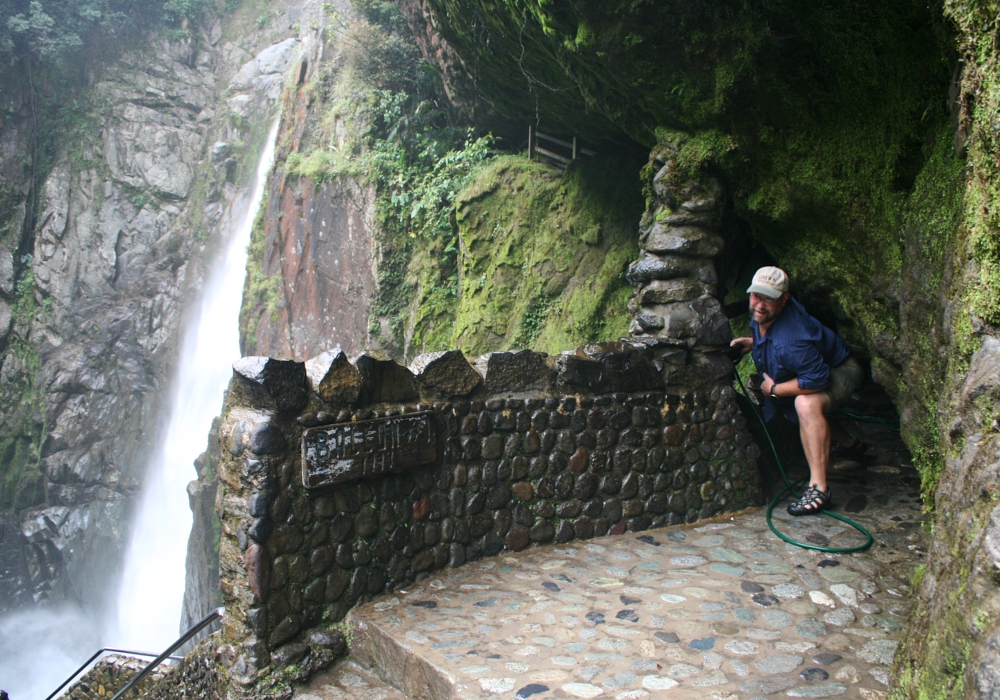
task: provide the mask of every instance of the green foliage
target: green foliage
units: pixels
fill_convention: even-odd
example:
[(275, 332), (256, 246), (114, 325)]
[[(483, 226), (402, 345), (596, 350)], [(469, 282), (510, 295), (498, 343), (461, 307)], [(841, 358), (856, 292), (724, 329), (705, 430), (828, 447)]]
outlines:
[[(35, 348), (21, 337), (21, 329), (27, 328), (41, 311), (35, 297), (35, 283), (30, 271), (21, 276), (15, 288), (12, 307), (13, 329), (7, 340), (5, 371), (9, 378), (0, 389), (0, 405), (8, 407), (0, 417), (0, 509), (23, 508), (35, 505), (42, 499), (39, 463), (44, 432), (44, 388), (39, 386), (40, 358)], [(22, 263), (30, 266), (30, 255), (26, 255)]]
[[(394, 2), (357, 1), (356, 8), (363, 19), (345, 27), (349, 49), (347, 63), (338, 74), (320, 75), (312, 89), (325, 104), (321, 137), (311, 142), (307, 149), (287, 155), (283, 164), (287, 175), (309, 178), (318, 183), (346, 177), (374, 184), (376, 195), (376, 218), (382, 244), (376, 294), (370, 309), (371, 329), (389, 347), (404, 348), (409, 304), (415, 292), (436, 316), (454, 301), (457, 291), (456, 268), (457, 241), (451, 223), (452, 204), (474, 170), (487, 159), (494, 139), (489, 135), (478, 135), (442, 105), (448, 104), (433, 70), (423, 61)], [(336, 124), (343, 121), (351, 125), (344, 138), (338, 138)]]
[(43, 3), (38, 0), (0, 0), (0, 58), (32, 59), (44, 66), (58, 65), (77, 55), (86, 45), (109, 39), (120, 39), (139, 31), (148, 29), (161, 22), (175, 24), (186, 18), (196, 18), (215, 5), (213, 0), (47, 0)]
[(996, 8), (987, 3), (952, 0), (945, 3), (945, 14), (957, 25), (959, 49), (968, 57), (963, 74), (963, 98), (959, 105), (963, 128), (968, 134), (968, 159), (971, 167), (965, 212), (971, 253), (978, 269), (978, 283), (965, 289), (965, 300), (974, 314), (991, 323), (1000, 323), (1000, 166), (996, 157), (1000, 152), (1000, 134), (996, 126), (1000, 117), (1000, 52), (997, 48), (999, 30)]

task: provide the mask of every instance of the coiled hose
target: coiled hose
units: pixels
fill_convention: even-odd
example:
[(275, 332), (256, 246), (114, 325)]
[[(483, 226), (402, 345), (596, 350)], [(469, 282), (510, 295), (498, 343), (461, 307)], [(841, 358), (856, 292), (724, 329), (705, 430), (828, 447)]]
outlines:
[[(864, 551), (870, 548), (875, 540), (868, 530), (861, 525), (843, 516), (824, 510), (819, 513), (849, 525), (864, 535), (867, 541), (863, 544), (855, 547), (838, 548), (834, 547), (828, 547), (797, 541), (780, 532), (773, 523), (772, 515), (776, 506), (786, 493), (790, 493), (796, 498), (802, 496), (798, 490), (809, 479), (804, 479), (794, 483), (790, 482), (779, 456), (777, 450), (763, 417), (746, 389), (738, 372), (734, 372), (738, 384), (742, 392), (747, 399), (755, 416), (763, 429), (786, 487), (774, 497), (770, 503), (766, 515), (767, 525), (774, 534), (784, 541), (798, 547), (822, 552), (844, 554)], [(869, 419), (877, 422), (884, 423), (881, 419)], [(845, 414), (857, 418), (868, 418), (854, 416), (853, 414)], [(885, 424), (891, 429), (899, 430)]]

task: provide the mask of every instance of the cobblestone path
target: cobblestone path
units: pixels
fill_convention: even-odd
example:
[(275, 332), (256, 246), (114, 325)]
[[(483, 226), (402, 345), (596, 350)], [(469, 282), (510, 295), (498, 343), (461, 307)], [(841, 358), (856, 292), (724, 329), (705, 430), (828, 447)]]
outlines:
[[(367, 664), (411, 698), (605, 698), (619, 700), (658, 698), (737, 700), (772, 697), (885, 699), (891, 664), (910, 608), (908, 581), (925, 553), (917, 473), (896, 454), (880, 449), (877, 459), (891, 464), (838, 464), (830, 471), (837, 508), (870, 529), (877, 542), (863, 554), (835, 555), (805, 550), (783, 542), (767, 529), (763, 508), (710, 522), (534, 548), (445, 571), (351, 611), (353, 660)], [(826, 517), (791, 518), (781, 508), (774, 513), (777, 526), (793, 538), (823, 546), (846, 547), (862, 542), (851, 528)], [(373, 685), (351, 687), (335, 679), (297, 691), (298, 700), (339, 700), (349, 694), (367, 700), (381, 700), (398, 691)]]

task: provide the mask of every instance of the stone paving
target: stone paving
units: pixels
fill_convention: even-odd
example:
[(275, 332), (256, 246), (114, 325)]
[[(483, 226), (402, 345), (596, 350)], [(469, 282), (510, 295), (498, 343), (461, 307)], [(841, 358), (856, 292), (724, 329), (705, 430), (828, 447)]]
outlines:
[(345, 660), (329, 670), (312, 677), (308, 683), (297, 690), (294, 697), (298, 700), (408, 700), (405, 696), (394, 688), (388, 686), (370, 671), (349, 660)]
[[(352, 611), (352, 659), (366, 665), (411, 698), (442, 700), (449, 698), (602, 698), (626, 700), (654, 697), (750, 700), (767, 696), (884, 699), (893, 658), (910, 608), (908, 580), (926, 552), (916, 473), (898, 439), (884, 439), (866, 463), (835, 463), (830, 470), (836, 507), (872, 531), (877, 543), (866, 553), (851, 555), (819, 553), (784, 543), (766, 528), (764, 508), (702, 523), (530, 549), (439, 572), (405, 590), (399, 590)], [(826, 517), (791, 518), (781, 506), (775, 513), (776, 526), (794, 538), (823, 546), (845, 547), (861, 543), (861, 536), (848, 526)], [(314, 684), (297, 692), (298, 700), (340, 700), (352, 690), (339, 683)], [(394, 694), (369, 675), (365, 692)], [(876, 429), (855, 426), (870, 438)]]
[[(696, 526), (636, 533), (531, 550), (475, 563), (377, 600), (351, 614), (356, 626), (360, 620), (398, 642), (402, 654), (408, 649), (451, 682), (454, 697), (605, 697), (625, 700), (668, 691), (671, 697), (751, 698), (775, 694), (793, 697), (883, 697), (898, 639), (909, 610), (907, 580), (923, 551), (921, 529), (914, 526), (920, 504), (897, 488), (907, 468), (878, 465), (853, 481), (874, 501), (887, 500), (887, 507), (871, 507), (856, 519), (878, 535), (874, 550), (861, 555), (830, 555), (786, 545), (767, 529), (762, 510)], [(815, 517), (795, 519), (776, 511), (778, 526), (794, 537), (819, 544), (846, 546), (859, 542), (857, 533), (832, 519)]]

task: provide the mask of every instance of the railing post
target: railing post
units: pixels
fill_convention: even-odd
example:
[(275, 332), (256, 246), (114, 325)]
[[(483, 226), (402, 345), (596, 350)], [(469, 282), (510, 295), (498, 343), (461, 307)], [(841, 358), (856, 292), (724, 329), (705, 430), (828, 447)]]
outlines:
[(578, 151), (577, 144), (577, 138), (575, 135), (572, 140), (572, 156), (571, 160), (576, 160)]
[(535, 129), (534, 125), (529, 125), (528, 130), (528, 154), (529, 160), (533, 160), (535, 155), (536, 140)]

